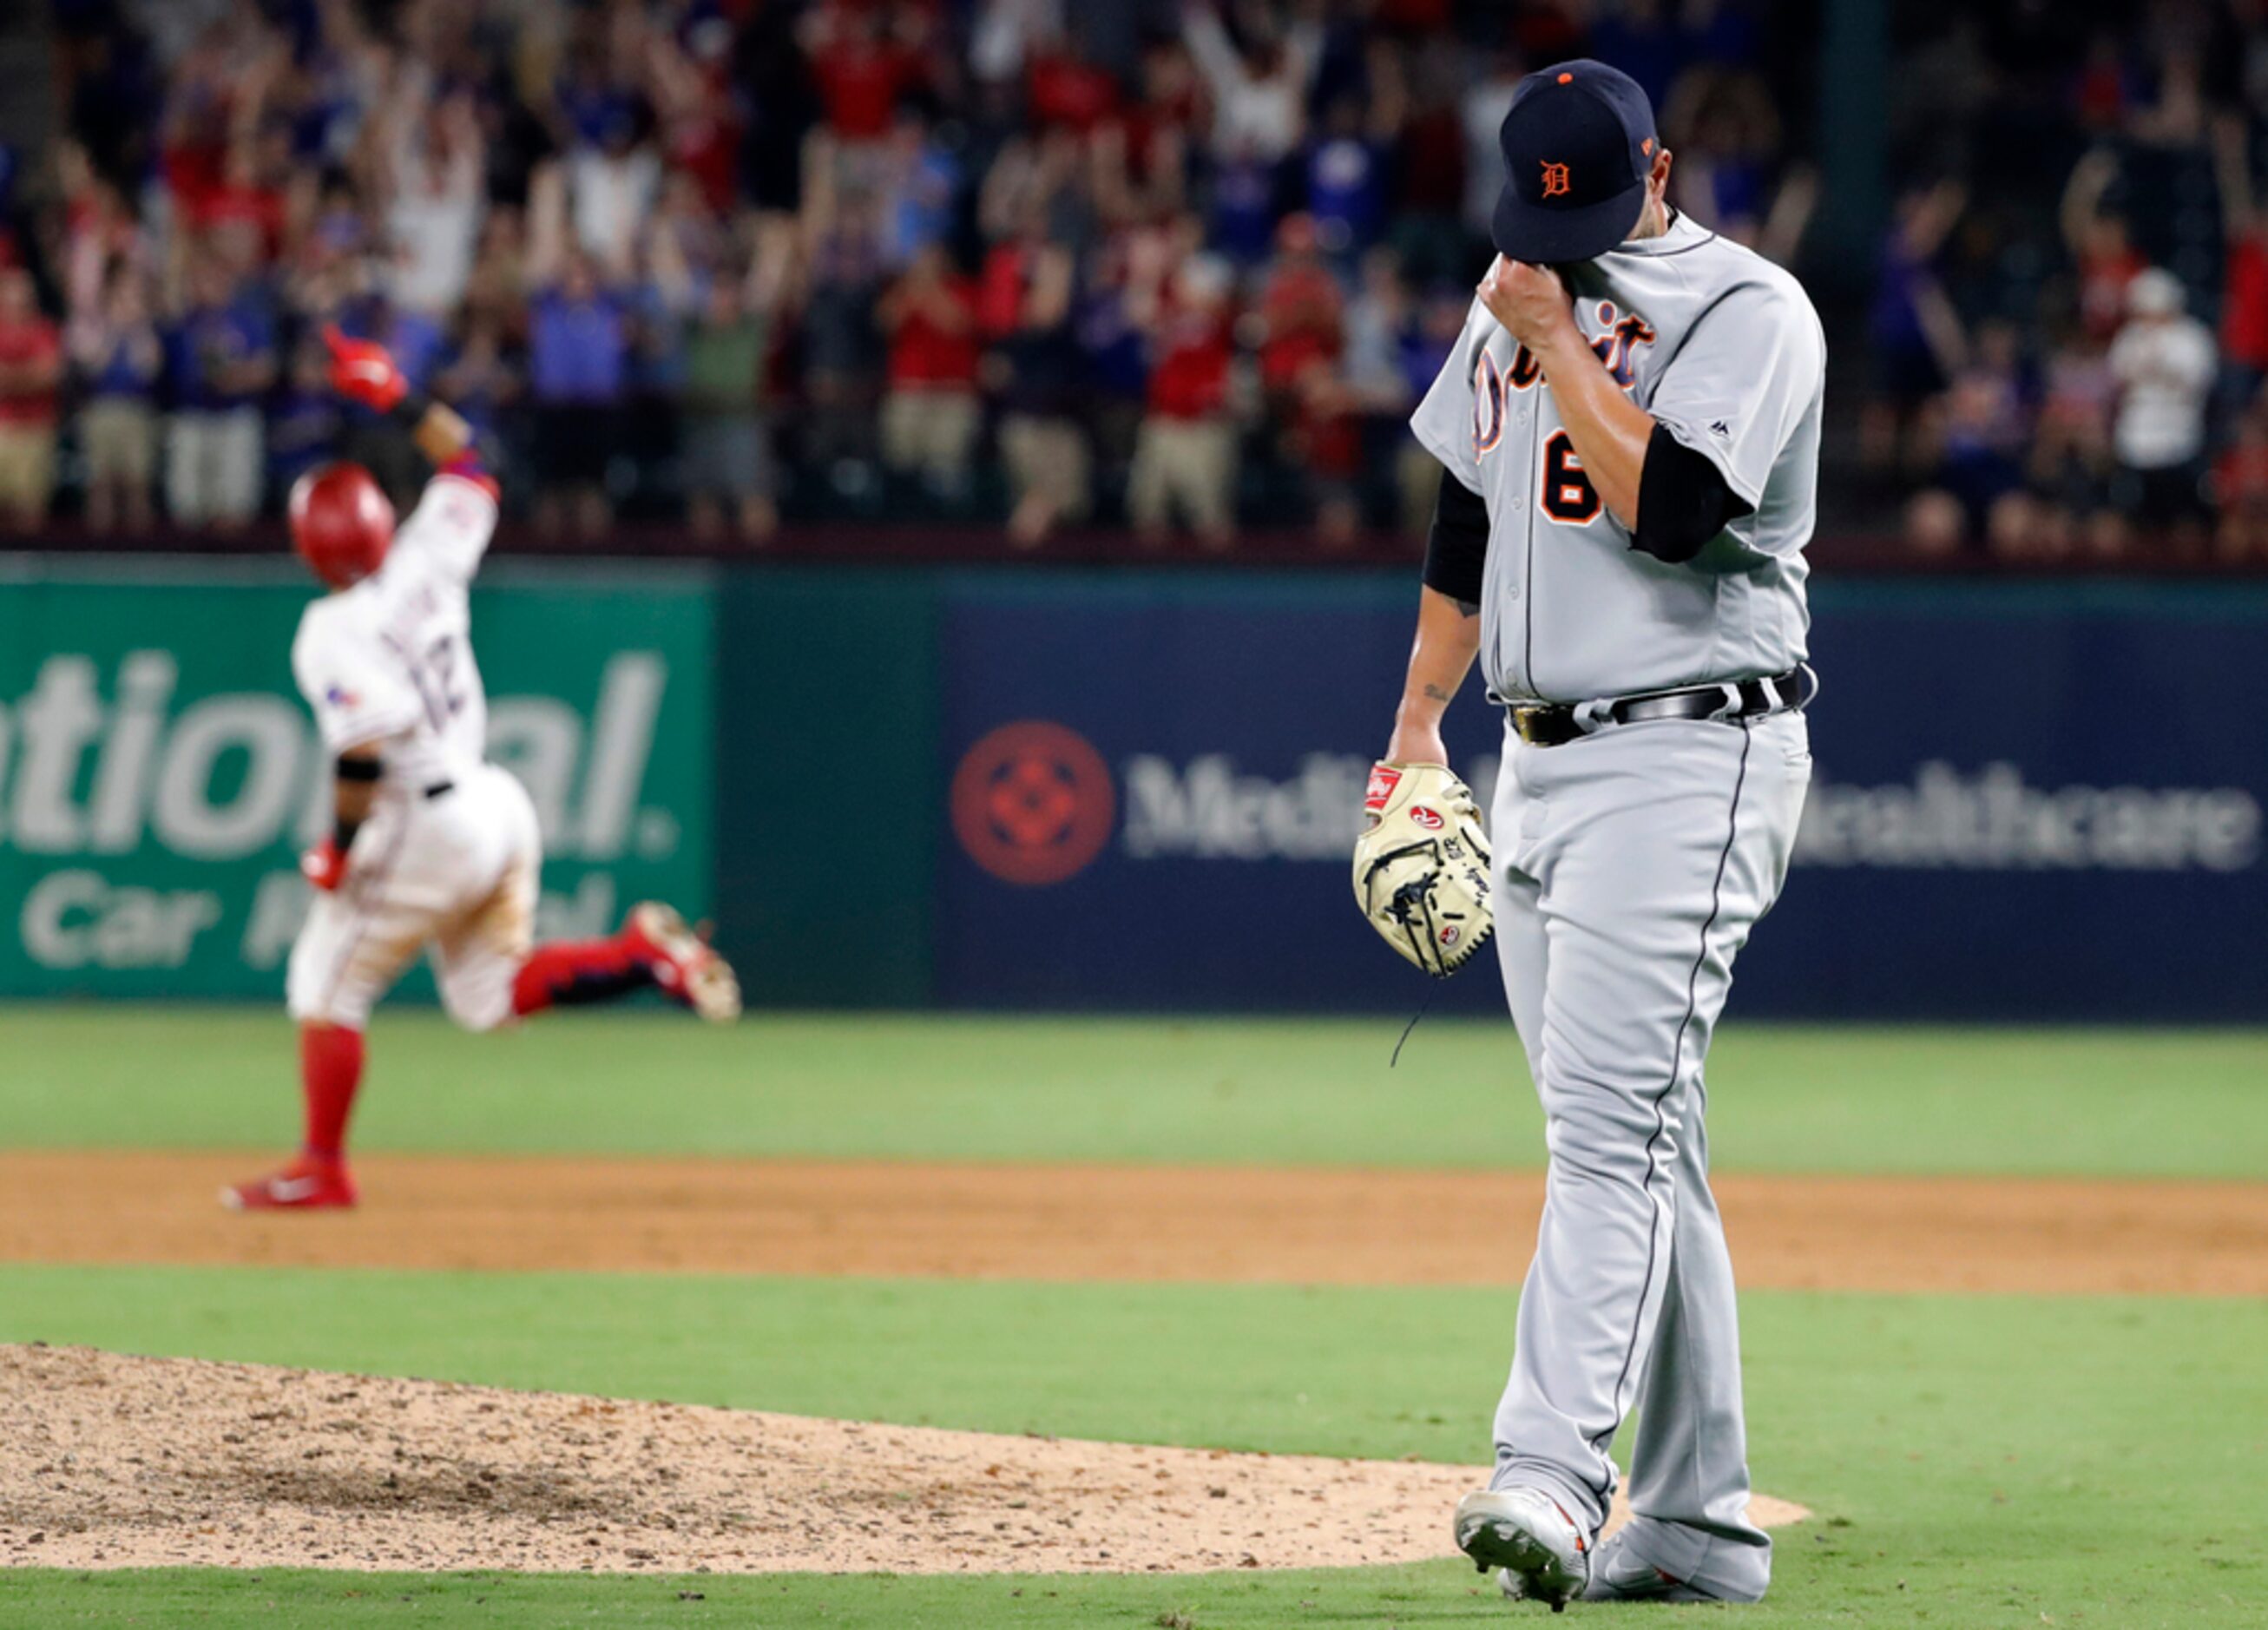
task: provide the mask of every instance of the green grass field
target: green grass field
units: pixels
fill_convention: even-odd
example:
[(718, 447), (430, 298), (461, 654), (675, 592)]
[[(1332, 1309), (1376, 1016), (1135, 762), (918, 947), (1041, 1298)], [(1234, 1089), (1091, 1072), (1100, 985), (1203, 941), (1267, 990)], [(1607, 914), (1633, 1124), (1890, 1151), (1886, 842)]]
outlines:
[[(1252, 1449), (1480, 1462), (1510, 1342), (1511, 1298), (1483, 1290), (0, 1265), (0, 1337), (951, 1426)], [(1761, 1626), (2250, 1626), (2267, 1622), (2268, 1304), (2235, 1300), (1755, 1293), (1743, 1301), (1756, 1484), (1814, 1507), (1819, 1520), (1783, 1532), (1773, 1600), (1737, 1617)], [(1506, 1029), (1428, 1023), (1390, 1073), (1391, 1024), (759, 1018), (724, 1034), (651, 1018), (566, 1021), (481, 1040), (411, 1013), (377, 1026), (362, 1145), (397, 1150), (707, 1153), (1454, 1166), (1536, 1163), (1540, 1129)], [(2268, 1174), (2268, 1034), (1734, 1029), (1712, 1056), (1712, 1144), (1723, 1169), (2252, 1177)], [(224, 1625), (1431, 1626), (1543, 1618), (1497, 1602), (1471, 1572), (1447, 1562), (1415, 1567), (1146, 1578), (405, 1576), (268, 1572), (0, 1573), (0, 1625)], [(268, 1013), (0, 1008), (0, 1147), (280, 1147), (294, 1126), (289, 1029)], [(1590, 1609), (1600, 1621), (1719, 1623), (1723, 1609)]]
[[(754, 1016), (731, 1030), (696, 1029), (664, 1014), (557, 1016), (515, 1033), (468, 1039), (429, 1011), (386, 1014), (372, 1035), (372, 1088), (357, 1112), (357, 1145), (367, 1149), (1536, 1168), (1543, 1162), (1542, 1121), (1506, 1024), (1427, 1020), (1388, 1069), (1400, 1021), (1101, 1020)], [(2268, 1032), (1760, 1027), (1732, 1024), (1712, 1049), (1711, 1142), (1718, 1167), (1742, 1170), (2256, 1177), (2268, 1175)], [(295, 1042), (278, 1011), (0, 1007), (0, 1147), (261, 1147), (295, 1131)]]

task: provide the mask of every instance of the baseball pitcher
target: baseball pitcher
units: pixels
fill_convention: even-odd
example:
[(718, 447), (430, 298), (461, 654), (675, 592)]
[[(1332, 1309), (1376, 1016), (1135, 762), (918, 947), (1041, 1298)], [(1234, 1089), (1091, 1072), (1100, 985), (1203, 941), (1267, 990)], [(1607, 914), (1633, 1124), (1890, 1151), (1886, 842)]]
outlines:
[[(1786, 272), (1682, 217), (1665, 202), (1671, 164), (1641, 89), (1610, 67), (1572, 61), (1525, 79), (1500, 130), (1508, 175), (1492, 221), (1495, 259), (1453, 355), (1412, 418), (1414, 434), (1445, 466), (1409, 675), (1356, 869), (1359, 894), (1391, 943), (1438, 974), (1493, 922), (1506, 995), (1547, 1118), (1550, 1169), (1536, 1251), (1519, 1306), (1514, 1361), (1495, 1422), (1495, 1472), (1454, 1514), (1456, 1542), (1513, 1597), (1754, 1601), (1769, 1583), (1771, 1542), (1750, 1521), (1734, 1278), (1708, 1176), (1703, 1066), (1738, 952), (1781, 888), (1809, 777), (1804, 547), (1812, 532), (1825, 348), (1812, 305)], [(1444, 710), (1477, 658), (1506, 737), (1488, 835), (1464, 817), (1439, 731)], [(1634, 1407), (1631, 1525), (1603, 1548), (1596, 1540), (1618, 1477), (1608, 1448)], [(1484, 847), (1485, 876), (1460, 866), (1450, 845)]]
[(468, 593), (497, 522), (498, 489), (477, 460), (468, 424), (449, 408), (411, 393), (385, 350), (330, 331), (335, 389), (400, 420), (440, 470), (398, 530), (391, 505), (366, 469), (336, 462), (303, 475), (290, 496), (289, 519), (296, 549), (329, 591), (305, 611), (291, 650), (292, 670), (335, 763), (335, 826), (301, 863), (316, 895), (288, 963), (287, 1003), (299, 1030), (306, 1133), (298, 1156), (271, 1176), (223, 1190), (223, 1204), (238, 1210), (350, 1207), (357, 1196), (344, 1159), (345, 1126), (364, 1072), (365, 1026), (373, 1006), (421, 950), (430, 952), (446, 1011), (464, 1027), (483, 1032), (554, 1006), (607, 999), (652, 985), (709, 1020), (732, 1020), (740, 1008), (732, 970), (666, 904), (636, 905), (617, 934), (601, 940), (533, 945), (542, 844), (530, 797), (511, 773), (484, 762), (486, 699), (471, 645)]

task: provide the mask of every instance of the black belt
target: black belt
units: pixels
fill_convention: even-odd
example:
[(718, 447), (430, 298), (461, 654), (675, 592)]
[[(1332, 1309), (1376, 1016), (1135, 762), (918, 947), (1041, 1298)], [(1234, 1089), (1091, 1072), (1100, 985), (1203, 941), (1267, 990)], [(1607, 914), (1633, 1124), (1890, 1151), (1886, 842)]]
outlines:
[(428, 785), (423, 789), (423, 797), (428, 800), (437, 800), (453, 791), (454, 784), (453, 780), (446, 779)]
[(1800, 665), (1782, 675), (1574, 704), (1516, 702), (1505, 704), (1512, 727), (1523, 741), (1535, 746), (1555, 746), (1578, 740), (1603, 726), (1661, 719), (1743, 719), (1802, 707), (1815, 692), (1817, 681), (1808, 667)]

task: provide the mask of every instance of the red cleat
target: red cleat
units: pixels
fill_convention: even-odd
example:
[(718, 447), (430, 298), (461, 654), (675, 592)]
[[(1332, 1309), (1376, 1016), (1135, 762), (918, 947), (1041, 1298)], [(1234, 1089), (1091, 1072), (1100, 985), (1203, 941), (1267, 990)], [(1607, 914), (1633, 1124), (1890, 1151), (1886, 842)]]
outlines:
[(708, 945), (704, 933), (689, 928), (677, 911), (665, 904), (649, 902), (634, 906), (621, 932), (622, 943), (651, 970), (659, 990), (706, 1021), (723, 1022), (736, 1019), (741, 1012), (741, 996), (733, 969)]
[(225, 1208), (235, 1211), (347, 1209), (357, 1205), (357, 1191), (342, 1163), (313, 1161), (302, 1155), (276, 1173), (251, 1182), (224, 1187), (219, 1200)]

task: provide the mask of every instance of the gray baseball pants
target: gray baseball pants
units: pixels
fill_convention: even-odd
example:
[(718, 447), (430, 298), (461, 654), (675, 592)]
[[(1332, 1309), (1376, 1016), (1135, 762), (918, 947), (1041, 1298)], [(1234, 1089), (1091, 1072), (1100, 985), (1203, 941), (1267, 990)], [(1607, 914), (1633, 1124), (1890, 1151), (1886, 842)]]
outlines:
[(1514, 1363), (1495, 1420), (1495, 1486), (1540, 1486), (1595, 1532), (1616, 1486), (1609, 1445), (1628, 1412), (1638, 1409), (1630, 1486), (1638, 1553), (1677, 1578), (1736, 1598), (1760, 1596), (1770, 1575), (1771, 1540), (1750, 1523), (1736, 1305), (1730, 1258), (1709, 1182), (1703, 1065), (1739, 948), (1780, 891), (1811, 771), (1806, 723), (1790, 712), (1744, 723), (1665, 720), (1616, 726), (1563, 746), (1531, 747), (1508, 734), (1493, 809), (1497, 936), (1508, 1001), (1547, 1119), (1549, 1177), (1536, 1250), (1519, 1304)]

